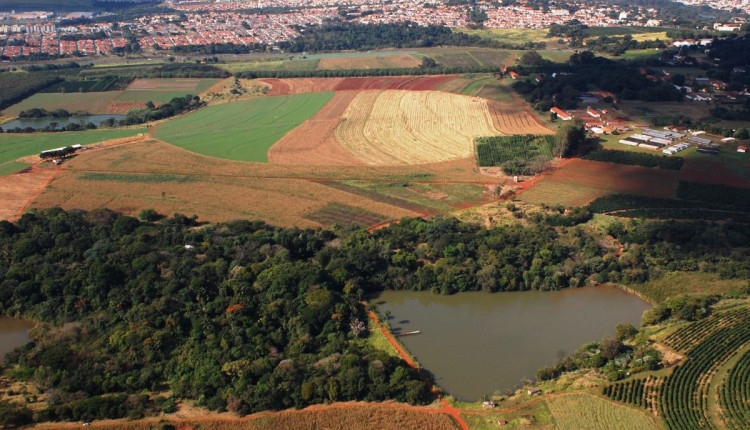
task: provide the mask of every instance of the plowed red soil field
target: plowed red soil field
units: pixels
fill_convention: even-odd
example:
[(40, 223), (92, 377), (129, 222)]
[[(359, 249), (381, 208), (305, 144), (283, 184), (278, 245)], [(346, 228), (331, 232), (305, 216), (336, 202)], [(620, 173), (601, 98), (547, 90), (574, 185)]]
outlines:
[(338, 123), (340, 117), (356, 94), (352, 91), (336, 93), (332, 99), (317, 113), (298, 127), (289, 132), (268, 150), (268, 159), (270, 163), (304, 165), (360, 165), (363, 163), (353, 156), (336, 141), (333, 134), (334, 129)]
[(687, 159), (684, 164), (680, 172), (680, 179), (685, 181), (724, 185), (736, 187), (750, 188), (750, 164), (739, 163), (733, 164), (727, 164), (720, 161), (701, 159)]
[(376, 77), (362, 77), (344, 78), (342, 82), (335, 87), (335, 91), (358, 90), (367, 90), (371, 89), (376, 90), (396, 89), (409, 90), (435, 90), (442, 84), (458, 77), (457, 75), (442, 75), (438, 76), (398, 76)]
[(145, 108), (145, 103), (137, 102), (113, 102), (105, 109), (105, 113), (112, 114), (127, 114), (130, 110), (140, 108)]

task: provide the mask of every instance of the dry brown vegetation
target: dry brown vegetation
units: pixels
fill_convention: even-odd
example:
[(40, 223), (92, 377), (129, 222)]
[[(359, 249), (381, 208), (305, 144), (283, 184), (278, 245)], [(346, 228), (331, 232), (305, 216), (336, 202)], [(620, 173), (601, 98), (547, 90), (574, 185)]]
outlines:
[(473, 150), (473, 140), (477, 137), (501, 134), (494, 126), (487, 107), (487, 102), (483, 99), (431, 91), (414, 92), (408, 91), (385, 91), (381, 92), (359, 92), (343, 114), (333, 134), (339, 143), (363, 162), (371, 165), (422, 164), (469, 157)]
[(32, 204), (33, 209), (60, 206), (66, 209), (92, 209), (104, 207), (134, 215), (144, 208), (153, 208), (165, 216), (177, 212), (190, 216), (196, 213), (203, 221), (218, 221), (239, 218), (264, 220), (280, 226), (317, 226), (321, 225), (304, 217), (320, 210), (330, 203), (341, 203), (395, 219), (405, 216), (419, 216), (414, 211), (370, 199), (327, 186), (315, 179), (343, 180), (348, 179), (383, 181), (407, 181), (417, 175), (437, 181), (466, 182), (487, 181), (476, 172), (470, 159), (424, 166), (417, 171), (412, 167), (333, 166), (321, 172), (320, 166), (308, 165), (291, 166), (270, 164), (236, 162), (199, 155), (156, 140), (150, 140), (81, 154), (63, 165), (61, 173), (52, 183)]
[(0, 220), (16, 220), (22, 213), (27, 204), (39, 193), (45, 188), (48, 182), (56, 173), (57, 169), (46, 166), (31, 169), (26, 173), (19, 173), (11, 175), (0, 176), (0, 214)]

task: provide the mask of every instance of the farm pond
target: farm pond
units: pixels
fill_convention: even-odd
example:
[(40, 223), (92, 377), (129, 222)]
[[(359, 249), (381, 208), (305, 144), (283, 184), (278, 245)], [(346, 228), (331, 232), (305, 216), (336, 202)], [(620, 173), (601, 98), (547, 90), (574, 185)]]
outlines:
[(390, 315), (388, 322), (395, 334), (420, 330), (420, 334), (398, 337), (423, 368), (433, 374), (438, 385), (455, 398), (465, 401), (475, 401), (486, 395), (492, 395), (520, 385), (522, 380), (535, 378), (537, 369), (554, 364), (557, 359), (571, 354), (583, 344), (614, 336), (616, 324), (628, 322), (639, 325), (642, 313), (652, 306), (635, 296), (610, 285), (549, 292), (533, 291), (496, 293), (474, 292), (459, 293), (451, 296), (433, 294), (429, 292), (397, 291), (385, 291), (371, 300), (384, 320)]
[(29, 336), (29, 332), (34, 325), (32, 322), (19, 319), (4, 317), (0, 317), (0, 364), (2, 364), (6, 354), (16, 348), (24, 345), (30, 340)]
[(10, 130), (16, 128), (24, 129), (28, 127), (38, 130), (46, 127), (53, 123), (57, 123), (56, 128), (59, 129), (66, 127), (69, 123), (77, 123), (83, 126), (90, 121), (98, 127), (102, 122), (111, 118), (117, 121), (125, 119), (125, 115), (113, 114), (106, 115), (93, 115), (79, 116), (61, 117), (57, 118), (53, 117), (37, 118), (19, 118), (0, 125), (5, 130)]

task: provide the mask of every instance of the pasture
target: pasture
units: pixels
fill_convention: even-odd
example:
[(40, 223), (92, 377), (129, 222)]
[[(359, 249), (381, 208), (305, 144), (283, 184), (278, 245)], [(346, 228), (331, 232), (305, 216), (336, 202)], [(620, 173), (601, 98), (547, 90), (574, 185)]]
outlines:
[(674, 198), (679, 178), (679, 171), (643, 167), (593, 161), (574, 159), (543, 179), (520, 195), (520, 199), (526, 202), (553, 205), (558, 204), (568, 207), (586, 205), (598, 197), (614, 194), (627, 194), (658, 198)]
[(481, 136), (496, 135), (501, 132), (495, 128), (485, 100), (436, 92), (385, 91), (381, 92), (360, 92), (342, 114), (338, 125), (333, 131), (336, 141), (365, 164), (376, 165), (405, 164), (424, 164), (469, 157), (473, 150), (473, 139)]
[(91, 92), (70, 94), (62, 93), (38, 93), (16, 104), (9, 107), (3, 111), (4, 115), (17, 116), (21, 111), (36, 108), (44, 109), (51, 111), (58, 109), (64, 109), (70, 112), (81, 111), (86, 111), (94, 114), (107, 113), (107, 108), (114, 99), (118, 96), (119, 92), (115, 91), (109, 91), (105, 92)]
[(375, 56), (347, 57), (342, 57), (324, 58), (318, 61), (317, 70), (379, 69), (400, 68), (414, 68), (420, 65), (421, 61), (412, 55), (404, 53), (398, 53), (393, 55)]
[(194, 152), (215, 157), (245, 161), (268, 162), (267, 150), (288, 132), (316, 113), (333, 97), (331, 92), (259, 98), (211, 106), (160, 125), (155, 129), (155, 136), (165, 141)]
[(4, 133), (0, 135), (0, 164), (15, 160), (21, 157), (38, 154), (42, 151), (59, 147), (76, 144), (87, 145), (97, 142), (131, 136), (148, 131), (144, 129), (108, 129), (106, 130), (98, 130), (75, 132), (16, 134)]
[(556, 429), (563, 430), (597, 430), (601, 429), (616, 430), (655, 430), (659, 428), (653, 418), (644, 412), (608, 401), (592, 395), (582, 393), (580, 394), (568, 394), (547, 399), (546, 402), (556, 424)]

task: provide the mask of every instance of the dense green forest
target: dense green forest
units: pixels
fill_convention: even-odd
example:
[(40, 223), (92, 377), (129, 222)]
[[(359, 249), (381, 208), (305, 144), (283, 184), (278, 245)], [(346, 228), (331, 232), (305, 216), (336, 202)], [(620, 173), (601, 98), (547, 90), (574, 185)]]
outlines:
[[(606, 282), (640, 282), (659, 277), (664, 270), (719, 272), (724, 277), (750, 277), (750, 261), (746, 247), (750, 233), (748, 225), (637, 221), (613, 224), (600, 233), (562, 222), (560, 217), (527, 216), (528, 226), (510, 225), (491, 230), (452, 219), (408, 219), (372, 233), (358, 229), (281, 229), (259, 222), (241, 221), (201, 226), (192, 218), (179, 215), (153, 222), (100, 210), (89, 212), (52, 209), (25, 214), (16, 224), (0, 221), (0, 310), (4, 315), (21, 316), (46, 323), (36, 331), (34, 342), (8, 355), (9, 376), (33, 381), (56, 399), (36, 419), (91, 419), (132, 413), (100, 396), (113, 393), (128, 399), (138, 416), (171, 404), (168, 399), (149, 400), (142, 397), (143, 390), (159, 392), (170, 388), (175, 397), (194, 399), (211, 409), (229, 409), (240, 413), (294, 407), (336, 400), (396, 400), (419, 404), (433, 399), (420, 375), (401, 361), (375, 349), (367, 342), (366, 315), (362, 300), (382, 289), (425, 290), (443, 294), (470, 291), (552, 290)], [(604, 233), (627, 245), (623, 254), (601, 245)], [(143, 211), (142, 219), (159, 218), (151, 211)]]

